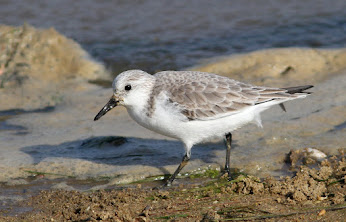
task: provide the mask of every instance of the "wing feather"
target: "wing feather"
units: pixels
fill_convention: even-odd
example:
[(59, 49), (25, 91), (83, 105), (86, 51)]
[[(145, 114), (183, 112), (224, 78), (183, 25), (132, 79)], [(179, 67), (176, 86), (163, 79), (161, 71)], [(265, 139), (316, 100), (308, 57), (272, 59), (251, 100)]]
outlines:
[(283, 99), (294, 96), (293, 94), (289, 94), (286, 89), (261, 87), (253, 86), (249, 84), (243, 83), (218, 75), (207, 73), (191, 71), (166, 71), (155, 74), (156, 80), (156, 84), (153, 93), (157, 94), (162, 91), (165, 91), (171, 102), (175, 104), (180, 109), (182, 114), (185, 115), (188, 120), (207, 120), (232, 115), (240, 111), (249, 107), (276, 99)]

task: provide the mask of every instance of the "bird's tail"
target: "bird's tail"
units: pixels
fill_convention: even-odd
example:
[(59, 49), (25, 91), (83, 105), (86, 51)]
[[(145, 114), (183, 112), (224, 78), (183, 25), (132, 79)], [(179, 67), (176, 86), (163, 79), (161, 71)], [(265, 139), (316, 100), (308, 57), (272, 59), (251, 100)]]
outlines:
[[(290, 94), (302, 93), (304, 95), (311, 94), (311, 92), (306, 92), (304, 91), (313, 87), (313, 85), (306, 85), (304, 86), (299, 86), (293, 87), (281, 88), (287, 90), (286, 92)], [(280, 103), (279, 105), (282, 110), (286, 112), (286, 109), (283, 103)]]
[(307, 85), (303, 86), (297, 86), (295, 87), (281, 88), (287, 90), (287, 93), (292, 94), (298, 93), (302, 93), (311, 94), (311, 92), (304, 92), (304, 91), (313, 87), (313, 85)]

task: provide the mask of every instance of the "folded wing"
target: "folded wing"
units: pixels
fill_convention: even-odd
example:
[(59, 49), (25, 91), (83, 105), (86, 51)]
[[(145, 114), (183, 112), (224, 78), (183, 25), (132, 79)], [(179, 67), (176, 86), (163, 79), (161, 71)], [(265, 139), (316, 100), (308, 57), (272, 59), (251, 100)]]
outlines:
[(167, 71), (156, 74), (158, 80), (157, 85), (157, 90), (165, 90), (169, 98), (169, 101), (175, 104), (180, 109), (182, 114), (186, 116), (188, 120), (207, 120), (219, 118), (235, 114), (248, 108), (274, 100), (282, 101), (283, 102), (301, 95), (302, 91), (313, 86), (294, 87), (282, 89), (278, 88), (258, 87), (243, 83), (224, 77), (207, 73), (190, 71), (180, 72)]

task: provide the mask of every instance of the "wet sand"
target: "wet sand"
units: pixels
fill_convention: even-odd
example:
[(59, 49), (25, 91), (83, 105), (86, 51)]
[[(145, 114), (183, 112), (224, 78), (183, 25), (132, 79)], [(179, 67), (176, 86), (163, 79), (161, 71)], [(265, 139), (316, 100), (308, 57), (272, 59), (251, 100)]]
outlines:
[[(299, 221), (344, 221), (346, 210), (345, 199), (346, 195), (345, 182), (346, 165), (344, 151), (323, 161), (319, 170), (307, 167), (314, 161), (303, 150), (290, 153), (287, 158), (287, 162), (297, 174), (293, 177), (287, 177), (279, 180), (269, 177), (261, 180), (257, 177), (240, 174), (234, 174), (235, 179), (229, 182), (221, 176), (212, 171), (197, 178), (180, 180), (171, 188), (154, 188), (163, 184), (159, 182), (140, 182), (120, 187), (112, 186), (97, 190), (78, 190), (74, 184), (70, 182), (64, 186), (56, 186), (48, 190), (42, 191), (28, 200), (17, 205), (14, 210), (9, 207), (0, 211), (11, 216), (0, 216), (1, 221), (137, 221), (223, 221), (228, 220)], [(219, 179), (210, 179), (211, 174)], [(18, 208), (23, 211), (18, 213)]]
[[(278, 214), (300, 219), (301, 213), (312, 220), (318, 218), (316, 212), (325, 208), (327, 212), (322, 215), (338, 218), (345, 203), (344, 184), (344, 154), (339, 154), (338, 148), (344, 149), (346, 90), (345, 49), (322, 50), (310, 49), (274, 49), (221, 58), (215, 58), (193, 69), (213, 72), (259, 85), (285, 86), (314, 84), (313, 94), (305, 99), (285, 104), (287, 113), (276, 107), (262, 114), (264, 129), (250, 125), (234, 132), (235, 147), (232, 151), (231, 160), (233, 171), (258, 176), (260, 180), (253, 177), (231, 183), (213, 179), (212, 183), (220, 183), (217, 193), (208, 183), (211, 179), (196, 180), (184, 179), (177, 183), (172, 189), (156, 191), (150, 189), (158, 183), (141, 183), (141, 188), (133, 188), (138, 185), (123, 185), (150, 177), (172, 173), (181, 159), (183, 149), (181, 143), (142, 128), (130, 119), (124, 108), (116, 109), (96, 123), (91, 120), (111, 95), (111, 90), (91, 82), (104, 82), (110, 86), (110, 75), (101, 64), (94, 61), (76, 43), (53, 30), (37, 30), (31, 26), (15, 28), (0, 27), (8, 33), (0, 43), (7, 44), (9, 39), (19, 39), (3, 54), (5, 63), (1, 64), (0, 112), (1, 136), (0, 145), (1, 193), (2, 213), (11, 215), (3, 220), (48, 220), (52, 217), (58, 220), (82, 220), (89, 217), (107, 220), (112, 217), (120, 219), (140, 217), (144, 220), (169, 219), (171, 215), (180, 219), (199, 220), (206, 217), (232, 218), (229, 200), (241, 201), (239, 207), (253, 202), (264, 204), (263, 197), (272, 205), (254, 209), (247, 205), (244, 211), (250, 212), (247, 216), (262, 215), (263, 209), (280, 206), (266, 215)], [(224, 164), (225, 149), (223, 143), (210, 143), (196, 146), (192, 151), (192, 159), (182, 174), (190, 178), (208, 172), (219, 172)], [(329, 166), (331, 170), (322, 167), (320, 173), (311, 168), (309, 176), (302, 172), (296, 175), (301, 179), (294, 179), (295, 170), (290, 170), (285, 158), (291, 150), (303, 150), (313, 148), (319, 150), (327, 156), (339, 160)], [(209, 195), (205, 203), (206, 209), (199, 213), (178, 201), (185, 198), (193, 199), (195, 205), (199, 207), (198, 195)], [(167, 192), (170, 197), (165, 210), (160, 209), (151, 215), (138, 216), (148, 203), (155, 210), (167, 200), (159, 192)], [(293, 191), (285, 190), (286, 184), (294, 184), (294, 180), (309, 181), (294, 189), (302, 190), (303, 194), (288, 194)], [(311, 208), (307, 211), (286, 211), (285, 206), (304, 206), (307, 202)], [(317, 187), (323, 190), (311, 197), (303, 191), (306, 187), (318, 191)], [(55, 43), (66, 50), (63, 52), (44, 51), (58, 48)], [(80, 205), (85, 208), (72, 208), (67, 212), (67, 206)], [(70, 54), (69, 59), (60, 59), (64, 53)], [(20, 217), (21, 208), (30, 212)], [(215, 203), (216, 208), (210, 211), (206, 208)], [(98, 210), (90, 211), (91, 201)], [(132, 211), (125, 213), (130, 205), (135, 206)], [(334, 166), (341, 166), (339, 173), (335, 172)], [(56, 55), (52, 58), (41, 59), (46, 55)], [(54, 209), (49, 201), (53, 199), (56, 204)], [(221, 200), (219, 193), (228, 197)], [(92, 194), (87, 190), (100, 190)], [(29, 197), (31, 206), (26, 206)], [(9, 197), (7, 191), (14, 192)], [(330, 175), (321, 178), (320, 174)], [(132, 188), (125, 192), (124, 187)], [(54, 187), (62, 190), (53, 191)], [(279, 176), (290, 176), (285, 179)], [(38, 194), (41, 189), (47, 190)], [(266, 177), (276, 177), (270, 180)], [(263, 184), (258, 187), (253, 184)]]

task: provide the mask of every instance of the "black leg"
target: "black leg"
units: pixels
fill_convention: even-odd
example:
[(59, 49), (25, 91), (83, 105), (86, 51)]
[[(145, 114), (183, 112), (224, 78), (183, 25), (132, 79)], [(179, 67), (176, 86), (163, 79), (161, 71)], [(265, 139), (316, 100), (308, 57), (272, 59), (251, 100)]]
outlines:
[(174, 173), (167, 181), (165, 185), (166, 186), (171, 186), (171, 185), (175, 178), (183, 168), (188, 162), (190, 159), (190, 157), (186, 154), (185, 154), (182, 160), (182, 161)]
[(228, 179), (230, 180), (232, 179), (230, 171), (230, 155), (232, 139), (232, 135), (233, 134), (229, 133), (225, 135), (226, 141), (226, 156), (225, 171), (226, 171), (228, 175)]

